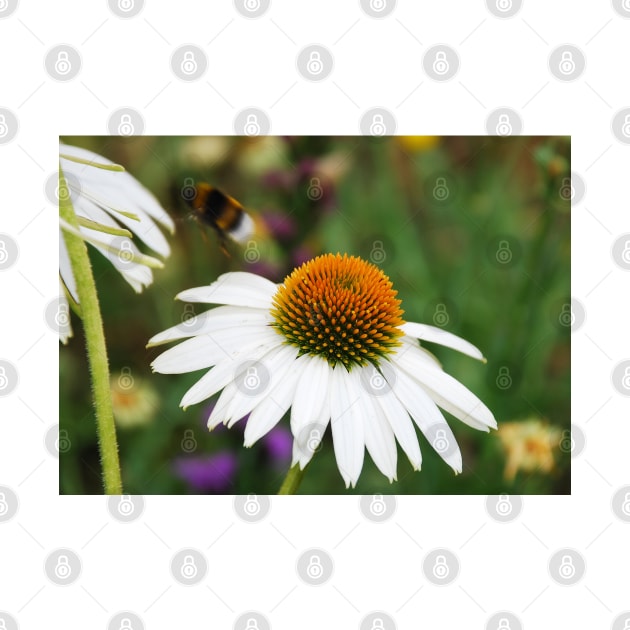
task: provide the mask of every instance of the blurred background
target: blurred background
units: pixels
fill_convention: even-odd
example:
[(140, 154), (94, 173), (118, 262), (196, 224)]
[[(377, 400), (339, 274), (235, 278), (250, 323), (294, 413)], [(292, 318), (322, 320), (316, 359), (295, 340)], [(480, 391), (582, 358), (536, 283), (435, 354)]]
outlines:
[[(154, 271), (154, 284), (137, 296), (108, 262), (89, 246), (103, 313), (112, 377), (112, 390), (125, 492), (135, 494), (226, 493), (276, 494), (290, 464), (292, 441), (287, 418), (250, 450), (242, 447), (244, 419), (229, 431), (222, 426), (210, 434), (204, 426), (214, 400), (181, 411), (180, 398), (204, 372), (179, 375), (152, 374), (148, 364), (166, 347), (148, 350), (144, 347), (150, 336), (206, 309), (173, 301), (181, 290), (210, 283), (228, 270), (252, 271), (279, 283), (295, 266), (323, 252), (356, 254), (382, 267), (397, 288), (407, 320), (436, 325), (465, 338), (480, 348), (489, 362), (485, 365), (449, 349), (427, 344), (450, 374), (467, 386), (493, 411), (500, 429), (489, 434), (477, 432), (445, 413), (462, 451), (465, 471), (457, 477), (421, 435), (422, 471), (415, 473), (399, 448), (398, 481), (390, 485), (367, 456), (357, 488), (346, 491), (335, 462), (330, 432), (309, 466), (299, 492), (323, 494), (570, 494), (570, 333), (572, 322), (570, 295), (570, 139), (565, 137), (65, 137), (64, 142), (89, 149), (121, 164), (155, 195), (177, 223), (165, 269)], [(100, 467), (81, 321), (73, 316), (74, 337), (60, 351), (60, 492), (70, 494), (102, 493)], [(216, 233), (192, 220), (183, 200), (191, 184), (206, 181), (242, 202), (256, 222), (257, 234), (242, 247), (229, 242), (229, 258), (221, 251)]]

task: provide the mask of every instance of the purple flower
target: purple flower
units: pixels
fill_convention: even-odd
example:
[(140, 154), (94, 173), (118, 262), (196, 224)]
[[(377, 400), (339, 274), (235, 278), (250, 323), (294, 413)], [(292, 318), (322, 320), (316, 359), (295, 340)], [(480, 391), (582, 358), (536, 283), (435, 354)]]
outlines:
[(291, 459), (293, 439), (291, 432), (283, 426), (277, 426), (264, 436), (263, 441), (265, 447), (274, 463), (283, 468)]
[(300, 245), (295, 248), (291, 254), (291, 262), (294, 267), (298, 267), (309, 260), (314, 257), (314, 251), (306, 245)]
[(270, 261), (260, 260), (254, 262), (248, 263), (245, 269), (247, 272), (256, 274), (275, 282), (279, 282), (287, 274), (281, 273), (281, 268), (276, 264)]
[(232, 486), (234, 476), (238, 466), (238, 460), (235, 454), (230, 451), (220, 451), (211, 455), (179, 457), (173, 463), (174, 473), (188, 484), (193, 491), (201, 493), (219, 493), (228, 491)]
[(263, 185), (269, 188), (289, 191), (294, 185), (295, 176), (290, 172), (282, 170), (272, 170), (262, 176), (262, 181)]
[(317, 162), (315, 158), (310, 157), (306, 157), (301, 160), (297, 166), (297, 171), (301, 177), (310, 177), (316, 173), (317, 169)]
[(280, 240), (289, 239), (295, 235), (296, 229), (295, 220), (290, 215), (273, 212), (263, 212), (263, 218), (265, 223), (271, 233), (275, 238)]

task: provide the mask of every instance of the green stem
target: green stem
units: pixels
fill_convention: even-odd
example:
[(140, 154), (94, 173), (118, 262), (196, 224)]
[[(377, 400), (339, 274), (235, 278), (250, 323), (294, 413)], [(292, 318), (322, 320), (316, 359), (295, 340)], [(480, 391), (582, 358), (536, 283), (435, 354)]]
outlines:
[(304, 476), (306, 468), (301, 469), (298, 463), (296, 465), (290, 468), (278, 492), (278, 495), (284, 495), (295, 494)]
[[(86, 244), (81, 238), (62, 230), (76, 284), (81, 310), (86, 342), (88, 361), (91, 375), (99, 445), (103, 474), (105, 494), (122, 494), (122, 486), (116, 434), (111, 397), (109, 367), (103, 326), (96, 287)], [(67, 183), (60, 165), (59, 170), (59, 206), (60, 216), (70, 225), (79, 230), (79, 223), (72, 204)]]

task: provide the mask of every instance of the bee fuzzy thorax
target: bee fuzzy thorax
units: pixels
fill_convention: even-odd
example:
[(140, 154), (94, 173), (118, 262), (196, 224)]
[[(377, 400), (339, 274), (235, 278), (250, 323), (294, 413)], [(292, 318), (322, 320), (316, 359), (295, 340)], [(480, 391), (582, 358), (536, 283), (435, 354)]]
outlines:
[(218, 232), (220, 237), (228, 236), (239, 244), (244, 242), (251, 237), (254, 231), (254, 223), (241, 204), (235, 199), (214, 187), (204, 183), (195, 185), (195, 194), (189, 202), (197, 219), (202, 223), (214, 228)]

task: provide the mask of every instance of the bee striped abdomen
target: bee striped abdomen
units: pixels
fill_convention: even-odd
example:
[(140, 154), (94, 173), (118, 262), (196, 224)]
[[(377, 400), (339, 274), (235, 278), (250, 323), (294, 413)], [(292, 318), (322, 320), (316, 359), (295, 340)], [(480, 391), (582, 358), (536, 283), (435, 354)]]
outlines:
[(253, 221), (238, 201), (214, 187), (204, 183), (199, 183), (195, 188), (195, 195), (190, 203), (199, 221), (216, 229), (220, 235), (226, 234), (240, 244), (252, 236), (254, 228)]

